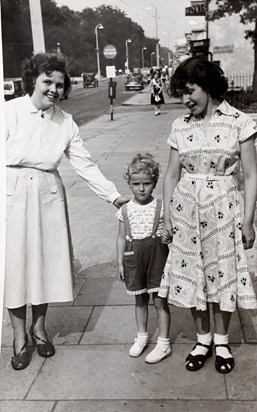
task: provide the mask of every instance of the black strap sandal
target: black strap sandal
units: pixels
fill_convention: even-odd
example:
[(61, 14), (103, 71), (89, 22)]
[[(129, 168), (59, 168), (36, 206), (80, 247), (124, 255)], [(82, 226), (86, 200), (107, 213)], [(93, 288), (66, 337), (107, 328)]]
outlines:
[[(216, 355), (215, 363), (215, 367), (218, 372), (223, 374), (227, 374), (231, 372), (233, 369), (235, 365), (235, 362), (233, 357), (229, 358), (224, 358), (218, 355)], [(227, 344), (218, 344), (213, 347), (216, 349), (216, 347), (224, 347), (232, 354), (230, 346)]]
[[(50, 342), (48, 338), (45, 340), (35, 335), (33, 329), (32, 325), (31, 324), (30, 330), (30, 334), (32, 339), (33, 345), (37, 347), (38, 355), (45, 358), (51, 357), (55, 354), (55, 350), (54, 345)], [(36, 339), (43, 343), (38, 344), (37, 345)]]
[(213, 353), (212, 348), (212, 343), (211, 345), (207, 345), (197, 342), (193, 349), (193, 350), (198, 346), (202, 346), (208, 349), (207, 353), (204, 355), (201, 354), (197, 355), (192, 355), (191, 353), (187, 356), (186, 361), (186, 369), (190, 371), (197, 371), (201, 369), (204, 365), (206, 360), (211, 357)]
[(21, 370), (26, 369), (30, 362), (30, 357), (26, 350), (25, 352), (24, 350), (28, 343), (28, 336), (26, 333), (25, 338), (25, 342), (23, 346), (18, 354), (16, 353), (15, 344), (15, 340), (13, 343), (13, 349), (14, 355), (11, 360), (11, 364), (14, 370)]

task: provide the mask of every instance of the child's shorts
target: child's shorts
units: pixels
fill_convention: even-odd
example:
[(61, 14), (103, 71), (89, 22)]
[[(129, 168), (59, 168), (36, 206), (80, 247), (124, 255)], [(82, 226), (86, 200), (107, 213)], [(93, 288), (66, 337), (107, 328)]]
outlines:
[(143, 239), (128, 241), (126, 241), (126, 245), (124, 253), (124, 262), (125, 282), (128, 294), (135, 295), (146, 293), (158, 292), (164, 268), (169, 250), (168, 246), (162, 243), (161, 239), (157, 236), (152, 236)]

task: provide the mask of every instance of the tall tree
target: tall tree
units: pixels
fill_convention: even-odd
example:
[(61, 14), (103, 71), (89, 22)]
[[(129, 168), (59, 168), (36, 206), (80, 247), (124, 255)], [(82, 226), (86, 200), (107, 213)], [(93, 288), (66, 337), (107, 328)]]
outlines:
[(221, 18), (227, 15), (231, 15), (235, 13), (239, 14), (241, 23), (246, 24), (251, 23), (255, 24), (254, 25), (253, 29), (249, 29), (245, 31), (245, 38), (252, 40), (254, 51), (254, 66), (253, 85), (253, 89), (257, 94), (257, 4), (256, 0), (216, 0), (217, 9), (211, 12), (210, 20), (213, 20)]

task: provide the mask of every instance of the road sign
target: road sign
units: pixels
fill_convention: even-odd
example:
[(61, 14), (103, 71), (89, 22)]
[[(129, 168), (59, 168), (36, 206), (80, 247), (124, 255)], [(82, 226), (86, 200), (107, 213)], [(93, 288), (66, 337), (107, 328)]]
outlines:
[(109, 59), (113, 59), (115, 58), (117, 54), (117, 50), (115, 46), (113, 45), (108, 45), (104, 47), (103, 53), (105, 57), (105, 58)]
[(221, 46), (214, 46), (213, 49), (213, 54), (224, 53), (233, 53), (234, 51), (234, 45), (225, 45)]
[(206, 14), (206, 8), (205, 4), (197, 4), (199, 5), (194, 5), (185, 8), (185, 15), (188, 16), (205, 16)]

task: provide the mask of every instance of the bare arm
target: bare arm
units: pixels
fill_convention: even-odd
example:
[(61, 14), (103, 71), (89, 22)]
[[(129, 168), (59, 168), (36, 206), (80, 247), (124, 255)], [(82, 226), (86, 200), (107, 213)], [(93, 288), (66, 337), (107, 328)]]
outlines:
[(243, 172), (244, 186), (244, 218), (242, 230), (242, 237), (245, 250), (252, 247), (255, 239), (255, 233), (253, 225), (255, 209), (256, 208), (257, 190), (257, 173), (256, 156), (255, 139), (257, 134), (254, 134), (253, 136), (242, 143), (240, 147), (241, 151), (241, 159)]
[(120, 280), (124, 280), (124, 270), (123, 259), (125, 247), (126, 238), (125, 231), (125, 226), (123, 222), (121, 221), (119, 221), (119, 228), (116, 245), (117, 249), (117, 258), (118, 270), (119, 278)]
[(181, 165), (177, 149), (170, 148), (170, 154), (168, 166), (165, 174), (164, 181), (163, 189), (164, 219), (164, 225), (163, 230), (164, 236), (162, 236), (163, 241), (167, 243), (167, 239), (165, 236), (165, 231), (170, 238), (172, 237), (172, 227), (170, 217), (170, 204), (174, 190), (176, 186), (180, 179), (181, 173)]

